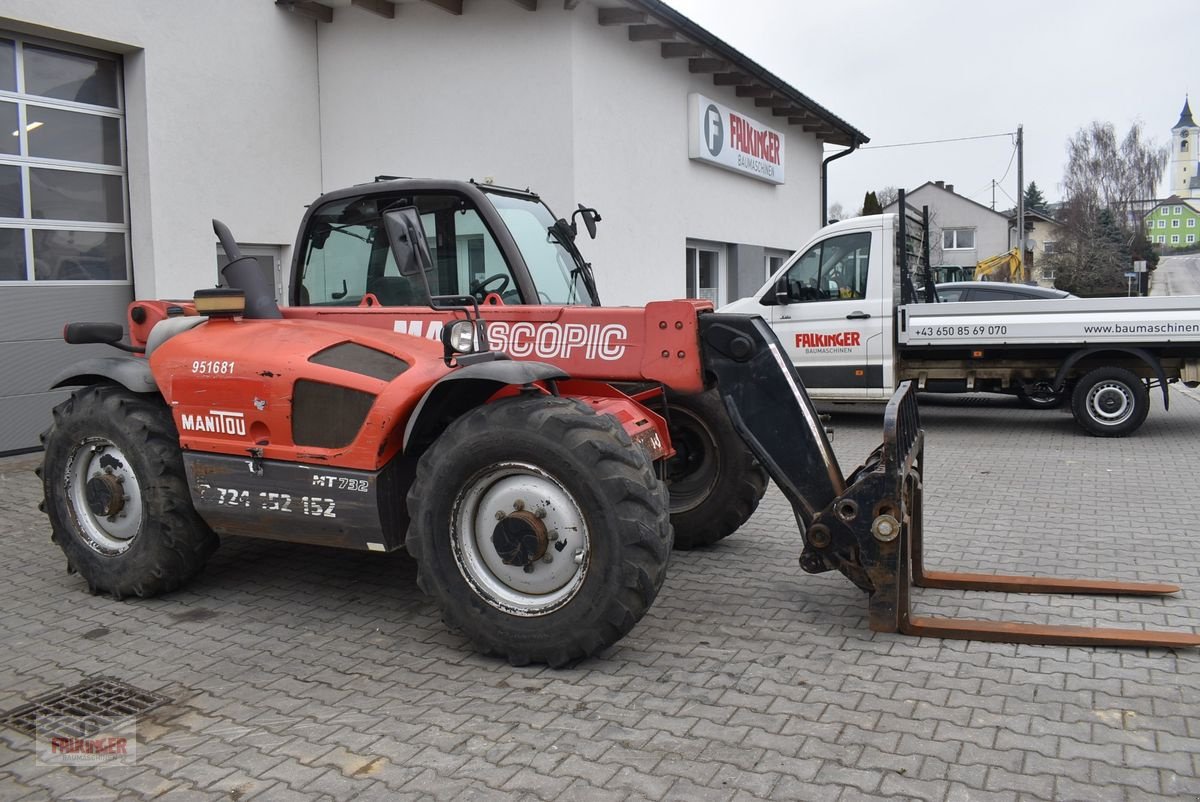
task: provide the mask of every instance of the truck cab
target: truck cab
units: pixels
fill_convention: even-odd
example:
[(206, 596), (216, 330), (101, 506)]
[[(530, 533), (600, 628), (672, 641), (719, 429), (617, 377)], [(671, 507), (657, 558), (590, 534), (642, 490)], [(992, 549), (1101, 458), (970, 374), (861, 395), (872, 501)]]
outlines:
[(770, 323), (813, 396), (845, 400), (884, 399), (891, 395), (893, 383), (894, 298), (899, 289), (893, 254), (897, 241), (893, 214), (857, 218), (828, 226), (820, 231), (788, 260), (755, 294), (723, 307), (720, 311), (760, 315)]

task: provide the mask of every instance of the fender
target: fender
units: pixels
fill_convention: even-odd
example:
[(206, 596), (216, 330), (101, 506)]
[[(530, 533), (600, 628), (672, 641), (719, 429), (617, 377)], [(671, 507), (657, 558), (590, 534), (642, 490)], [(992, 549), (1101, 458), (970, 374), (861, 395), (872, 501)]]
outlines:
[(503, 359), (466, 366), (433, 383), (411, 413), (404, 435), (403, 452), (409, 454), (415, 449), (422, 450), (430, 444), (444, 426), (467, 411), (482, 404), (503, 387), (570, 378), (562, 369), (547, 363)]
[(135, 393), (156, 393), (159, 389), (151, 370), (147, 359), (133, 356), (112, 356), (87, 358), (76, 363), (56, 375), (50, 389), (69, 386), (83, 386), (95, 384), (105, 381), (112, 381)]
[(1084, 358), (1093, 354), (1101, 352), (1120, 352), (1134, 356), (1146, 363), (1154, 372), (1160, 385), (1165, 409), (1169, 409), (1168, 383), (1163, 369), (1157, 357), (1146, 349), (1130, 347), (1096, 346), (1077, 351), (1070, 355), (1058, 370), (1054, 382), (1055, 391), (1061, 390), (1065, 382), (1066, 377), (1072, 367)]

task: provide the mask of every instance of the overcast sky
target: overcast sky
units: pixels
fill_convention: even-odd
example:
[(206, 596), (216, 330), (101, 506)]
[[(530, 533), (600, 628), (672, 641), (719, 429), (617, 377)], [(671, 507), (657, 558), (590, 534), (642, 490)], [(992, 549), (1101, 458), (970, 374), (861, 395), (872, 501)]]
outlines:
[[(1165, 145), (1189, 91), (1194, 95), (1193, 110), (1200, 115), (1200, 39), (1192, 0), (1086, 0), (1013, 0), (1001, 3), (952, 2), (948, 0), (801, 2), (794, 0), (666, 0), (671, 5), (870, 137), (870, 146), (1011, 132), (1023, 123), (1025, 182), (1036, 181), (1048, 200), (1060, 200), (1066, 140), (1092, 120), (1111, 121), (1122, 135), (1137, 120), (1148, 137)], [(913, 189), (928, 180), (945, 180), (959, 193), (990, 206), (993, 180), (1004, 182), (996, 192), (996, 209), (1011, 208), (1017, 189), (1012, 139), (1006, 137), (965, 142), (861, 151), (830, 164), (830, 204), (840, 201), (851, 213), (859, 209), (865, 192), (888, 185)], [(767, 114), (761, 121), (780, 128)]]

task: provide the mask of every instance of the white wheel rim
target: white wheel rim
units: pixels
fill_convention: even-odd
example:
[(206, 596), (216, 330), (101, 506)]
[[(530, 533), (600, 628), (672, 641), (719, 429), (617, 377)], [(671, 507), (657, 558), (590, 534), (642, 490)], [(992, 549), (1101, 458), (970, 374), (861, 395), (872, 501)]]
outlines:
[[(461, 573), (477, 594), (490, 605), (507, 613), (522, 616), (546, 615), (571, 601), (582, 585), (588, 570), (590, 550), (586, 520), (577, 502), (561, 483), (540, 468), (527, 463), (508, 462), (489, 466), (467, 481), (455, 499), (451, 514), (452, 529), (451, 542), (455, 561)], [(526, 519), (536, 516), (536, 526), (548, 535), (544, 554), (526, 565), (507, 564), (501, 555), (495, 540), (498, 524), (518, 513)]]
[(1087, 407), (1093, 418), (1104, 425), (1117, 425), (1132, 417), (1135, 406), (1132, 390), (1124, 384), (1116, 381), (1106, 381), (1095, 384), (1089, 391), (1087, 398)]
[[(88, 546), (100, 553), (110, 557), (128, 550), (142, 526), (142, 499), (140, 486), (127, 458), (117, 446), (105, 437), (90, 437), (77, 444), (68, 458), (65, 476), (68, 506), (80, 532)], [(110, 495), (110, 506), (107, 511), (98, 510), (95, 498), (89, 501), (88, 491), (89, 483)]]

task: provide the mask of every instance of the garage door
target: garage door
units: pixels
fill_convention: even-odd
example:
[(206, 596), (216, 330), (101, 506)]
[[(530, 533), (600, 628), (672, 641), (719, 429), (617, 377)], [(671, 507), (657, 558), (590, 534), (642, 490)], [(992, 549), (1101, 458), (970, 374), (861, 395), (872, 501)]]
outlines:
[(90, 353), (112, 353), (104, 346), (68, 347), (61, 340), (62, 325), (73, 320), (123, 320), (125, 306), (132, 298), (121, 64), (117, 57), (58, 43), (0, 32), (0, 454), (37, 448), (37, 433), (48, 425), (50, 408), (66, 394), (46, 391), (55, 373)]

